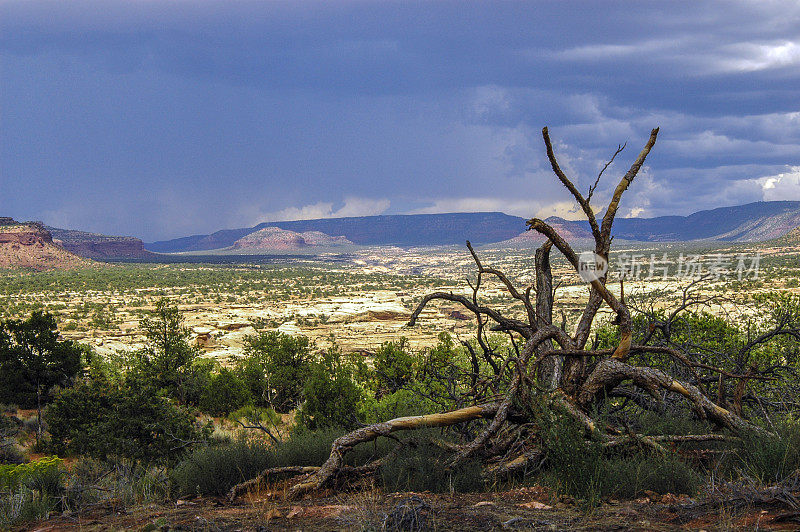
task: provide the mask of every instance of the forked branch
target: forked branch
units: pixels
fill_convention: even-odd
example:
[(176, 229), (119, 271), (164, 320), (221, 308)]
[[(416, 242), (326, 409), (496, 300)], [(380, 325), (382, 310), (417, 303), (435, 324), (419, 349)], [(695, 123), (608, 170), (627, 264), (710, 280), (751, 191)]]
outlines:
[(546, 148), (548, 158), (551, 164), (553, 171), (565, 187), (573, 196), (586, 215), (590, 225), (594, 238), (599, 241), (601, 234), (593, 209), (591, 207), (588, 199), (583, 197), (578, 189), (566, 175), (560, 167), (555, 155), (550, 138), (548, 128), (544, 127), (542, 130), (542, 134)]

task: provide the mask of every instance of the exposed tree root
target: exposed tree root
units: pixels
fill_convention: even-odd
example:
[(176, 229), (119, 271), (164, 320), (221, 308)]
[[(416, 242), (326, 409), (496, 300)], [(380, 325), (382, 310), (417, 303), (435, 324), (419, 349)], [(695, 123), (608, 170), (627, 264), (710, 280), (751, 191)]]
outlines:
[(708, 418), (735, 432), (748, 431), (765, 432), (761, 428), (745, 420), (728, 410), (714, 403), (696, 387), (690, 384), (674, 379), (663, 371), (653, 368), (633, 366), (612, 358), (607, 358), (599, 362), (582, 387), (578, 399), (580, 404), (589, 405), (601, 391), (611, 389), (626, 379), (630, 379), (638, 386), (649, 392), (656, 398), (658, 389), (664, 389), (677, 394), (689, 400), (694, 410), (702, 420)]
[(508, 460), (496, 463), (488, 464), (484, 472), (484, 476), (493, 479), (498, 479), (510, 476), (515, 475), (521, 471), (529, 472), (540, 468), (545, 457), (545, 453), (539, 449), (533, 449), (520, 455)]
[(251, 479), (233, 486), (228, 493), (228, 498), (231, 502), (243, 494), (253, 490), (262, 484), (276, 477), (280, 477), (304, 475), (318, 471), (320, 466), (287, 466), (281, 467), (270, 468), (263, 471), (257, 476)]
[(336, 439), (333, 443), (330, 457), (318, 470), (314, 472), (306, 479), (296, 484), (289, 490), (288, 498), (295, 499), (310, 491), (316, 490), (320, 488), (333, 477), (342, 466), (344, 457), (356, 444), (372, 441), (381, 436), (385, 436), (397, 431), (436, 427), (444, 427), (477, 419), (495, 417), (500, 405), (496, 402), (491, 404), (472, 406), (449, 412), (427, 415), (403, 417), (363, 427)]

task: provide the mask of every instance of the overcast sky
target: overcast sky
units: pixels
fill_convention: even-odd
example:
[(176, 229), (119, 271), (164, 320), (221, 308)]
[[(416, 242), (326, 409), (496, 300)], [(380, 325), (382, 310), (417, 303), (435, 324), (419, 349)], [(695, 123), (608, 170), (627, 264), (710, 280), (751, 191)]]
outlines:
[(657, 216), (762, 200), (800, 199), (800, 4), (794, 1), (712, 2), (406, 2), (62, 1), (0, 1), (0, 214), (69, 228), (139, 236), (147, 241), (251, 225), (268, 220), (395, 213), (497, 210), (526, 217), (555, 214), (577, 216), (551, 172), (544, 154), (540, 129), (547, 124), (563, 166), (585, 190), (620, 143), (629, 142), (596, 195), (598, 209), (656, 125), (662, 127), (659, 140), (624, 203), (622, 215)]

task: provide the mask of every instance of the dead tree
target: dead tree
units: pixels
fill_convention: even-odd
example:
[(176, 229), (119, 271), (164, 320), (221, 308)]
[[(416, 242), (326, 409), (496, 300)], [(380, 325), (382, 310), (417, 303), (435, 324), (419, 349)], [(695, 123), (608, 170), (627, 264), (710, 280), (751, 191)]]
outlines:
[[(501, 270), (484, 265), (470, 243), (466, 242), (477, 268), (477, 279), (472, 285), (472, 297), (446, 292), (430, 293), (419, 302), (408, 323), (413, 326), (428, 303), (437, 299), (458, 303), (475, 316), (479, 351), (470, 347), (474, 368), (480, 357), (491, 373), (473, 379), (473, 388), (482, 386), (483, 393), (471, 393), (476, 403), (456, 410), (395, 419), (360, 428), (335, 440), (327, 462), (300, 477), (288, 492), (292, 499), (334, 483), (335, 479), (351, 473), (343, 458), (353, 447), (399, 431), (477, 423), (472, 441), (448, 447), (453, 452), (448, 465), (454, 467), (469, 459), (481, 459), (493, 472), (510, 472), (542, 458), (536, 434), (530, 432), (530, 416), (520, 406), (542, 399), (563, 415), (572, 417), (585, 429), (586, 437), (611, 448), (631, 442), (661, 451), (664, 442), (717, 441), (726, 437), (720, 434), (705, 434), (647, 437), (591, 418), (594, 406), (610, 397), (633, 398), (643, 404), (659, 405), (665, 396), (686, 403), (697, 416), (733, 433), (760, 429), (741, 416), (741, 409), (727, 408), (709, 398), (698, 380), (676, 378), (660, 368), (641, 363), (645, 354), (669, 357), (690, 373), (699, 369), (739, 382), (766, 377), (754, 371), (738, 374), (691, 360), (685, 353), (668, 345), (633, 344), (631, 312), (623, 297), (617, 297), (607, 286), (605, 275), (596, 277), (590, 283), (588, 300), (572, 332), (567, 332), (565, 323), (554, 324), (554, 288), (550, 260), (554, 247), (576, 271), (580, 268), (579, 256), (573, 248), (549, 223), (536, 217), (527, 222), (528, 229), (542, 234), (546, 241), (535, 252), (535, 283), (521, 289)], [(604, 171), (625, 146), (620, 146), (584, 196), (559, 165), (546, 127), (542, 131), (547, 157), (557, 178), (571, 194), (589, 222), (596, 255), (608, 261), (612, 240), (612, 227), (622, 199), (655, 144), (659, 130), (653, 129), (645, 145), (618, 183), (601, 218), (589, 203)], [(478, 296), (485, 277), (494, 277), (525, 310), (522, 316), (508, 316), (480, 302)], [(603, 304), (612, 310), (620, 341), (611, 350), (587, 347), (595, 319)], [(486, 329), (506, 332), (522, 346), (504, 359), (484, 341)], [(233, 489), (232, 497), (242, 492), (240, 488)]]

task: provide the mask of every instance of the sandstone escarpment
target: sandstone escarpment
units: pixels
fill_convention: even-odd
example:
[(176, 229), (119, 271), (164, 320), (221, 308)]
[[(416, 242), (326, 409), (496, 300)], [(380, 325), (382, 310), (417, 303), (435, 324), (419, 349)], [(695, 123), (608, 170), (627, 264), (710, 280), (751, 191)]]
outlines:
[(52, 235), (40, 222), (31, 222), (19, 223), (8, 217), (2, 217), (0, 221), (0, 268), (15, 268), (41, 270), (54, 269), (71, 269), (88, 266), (91, 262), (73, 254), (54, 243)]
[(94, 233), (54, 228), (46, 228), (51, 232), (55, 241), (67, 250), (79, 256), (98, 260), (113, 259), (145, 259), (155, 255), (144, 249), (144, 244), (140, 239), (132, 237), (110, 236)]

